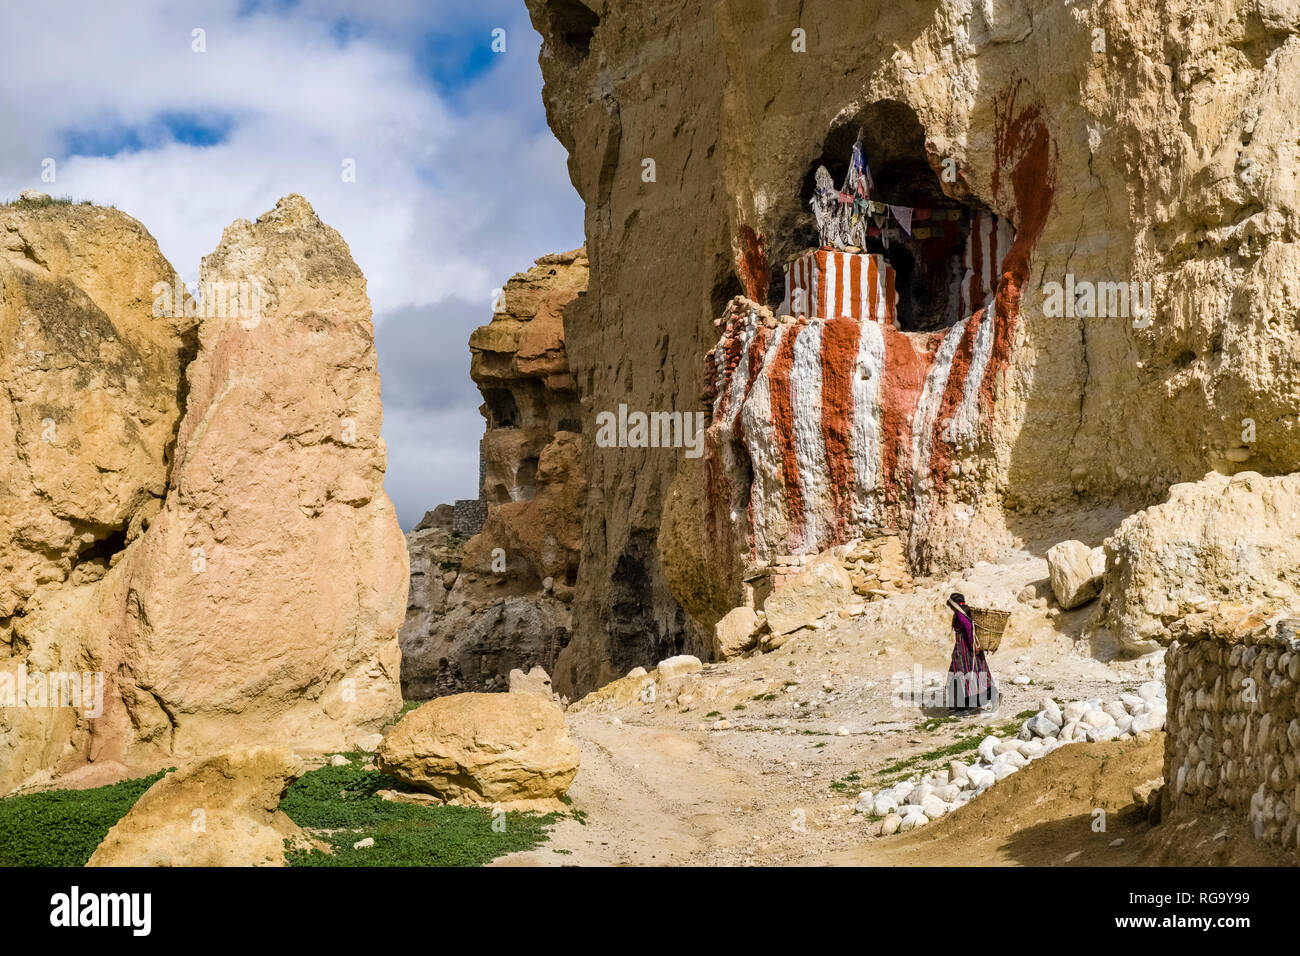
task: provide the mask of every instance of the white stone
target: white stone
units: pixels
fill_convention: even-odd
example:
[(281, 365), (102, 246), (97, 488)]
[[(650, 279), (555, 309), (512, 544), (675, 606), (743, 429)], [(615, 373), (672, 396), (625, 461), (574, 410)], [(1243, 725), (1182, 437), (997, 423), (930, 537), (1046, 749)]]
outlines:
[(947, 802), (942, 799), (935, 794), (930, 794), (923, 802), (921, 806), (925, 816), (931, 820), (934, 820), (941, 816), (950, 809)]
[(994, 747), (1001, 742), (999, 738), (991, 735), (984, 738), (978, 746), (977, 751), (982, 759), (988, 763), (992, 763), (995, 754)]
[(678, 655), (660, 661), (656, 668), (661, 679), (667, 680), (698, 672), (702, 669), (702, 663), (698, 658), (691, 655)]
[[(1031, 760), (1037, 758), (1043, 754), (1044, 750), (1044, 744), (1042, 740), (1033, 740), (1022, 743), (1019, 749), (1019, 753), (1027, 759)], [(1049, 740), (1054, 738), (1045, 738)]]
[(1164, 729), (1166, 714), (1162, 711), (1151, 711), (1134, 717), (1128, 730), (1135, 734), (1145, 732), (1154, 732)]
[(1032, 734), (1038, 738), (1058, 736), (1062, 726), (1045, 715), (1041, 714), (1029, 720), (1027, 725)]
[(1099, 708), (1090, 711), (1083, 716), (1081, 722), (1091, 728), (1102, 728), (1115, 725), (1115, 720), (1110, 714)]
[(1105, 570), (1105, 556), (1102, 548), (1092, 549), (1078, 540), (1069, 540), (1058, 543), (1047, 550), (1046, 557), (1052, 591), (1062, 609), (1072, 609), (1090, 601), (1098, 595)]
[(1138, 689), (1138, 694), (1144, 701), (1150, 701), (1156, 698), (1161, 698), (1165, 697), (1165, 686), (1162, 682), (1150, 681), (1141, 685)]
[(882, 823), (881, 834), (885, 836), (896, 834), (898, 832), (903, 821), (903, 817), (896, 812), (891, 812), (885, 816)]
[(996, 774), (990, 769), (982, 767), (972, 767), (968, 772), (968, 778), (971, 785), (975, 790), (981, 791), (994, 783), (997, 778)]

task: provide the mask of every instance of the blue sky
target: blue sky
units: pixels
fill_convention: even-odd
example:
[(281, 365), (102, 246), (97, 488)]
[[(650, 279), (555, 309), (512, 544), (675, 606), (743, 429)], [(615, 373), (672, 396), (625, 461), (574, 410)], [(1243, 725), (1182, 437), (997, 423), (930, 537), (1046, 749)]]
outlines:
[[(546, 128), (537, 58), (540, 44), (520, 0), (372, 0), (232, 0), (204, 3), (152, 0), (110, 4), (54, 0), (39, 4), (3, 4), (0, 33), (13, 38), (0, 69), (0, 199), (30, 188), (116, 206), (141, 220), (187, 283), (197, 279), (200, 258), (214, 249), (231, 220), (257, 217), (288, 192), (299, 192), (345, 237), (369, 284), (384, 393), (389, 492), (406, 529), (434, 504), (476, 494), (480, 396), (469, 378), (468, 334), (491, 315), (492, 291), (539, 256), (582, 244), (582, 204), (568, 181), (564, 151)], [(343, 160), (355, 161), (356, 182), (343, 182)], [(493, 30), (504, 30), (505, 52), (492, 51)], [(56, 181), (41, 182), (52, 158)]]

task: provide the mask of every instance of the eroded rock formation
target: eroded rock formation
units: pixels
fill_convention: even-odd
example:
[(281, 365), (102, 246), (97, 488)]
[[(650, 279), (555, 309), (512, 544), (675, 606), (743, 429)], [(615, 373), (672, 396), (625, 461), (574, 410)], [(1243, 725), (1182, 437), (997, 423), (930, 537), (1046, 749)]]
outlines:
[(1200, 481), (1173, 486), (1166, 501), (1128, 517), (1105, 544), (1107, 563), (1094, 642), (1103, 652), (1115, 641), (1124, 652), (1139, 653), (1170, 643), (1170, 624), (1221, 601), (1236, 601), (1265, 607), (1295, 607), (1300, 600), (1300, 474), (1269, 477), (1246, 471), (1230, 478), (1213, 472)]
[[(202, 267), (203, 302), (188, 299), (142, 226), (119, 213), (88, 207), (50, 206), (37, 213), (4, 213), (9, 245), (0, 266), (5, 334), (22, 358), (6, 381), (15, 458), (26, 464), (5, 486), (6, 514), (17, 519), (3, 569), (5, 659), (0, 662), (0, 695), (8, 687), (17, 706), (0, 707), (0, 790), (40, 772), (62, 773), (94, 761), (117, 761), (133, 769), (230, 748), (231, 743), (272, 741), (300, 748), (339, 749), (390, 719), (399, 709), (397, 633), (405, 600), (408, 559), (393, 509), (385, 494), (379, 381), (364, 279), (339, 234), (321, 222), (304, 198), (290, 195), (255, 223), (236, 221)], [(81, 707), (58, 706), (54, 681), (76, 677), (103, 691), (81, 694)]]
[(304, 761), (287, 748), (259, 747), (244, 751), (234, 751), (194, 761), (171, 772), (151, 786), (123, 818), (111, 828), (86, 865), (94, 867), (151, 866), (284, 866), (286, 847), (301, 850), (325, 847), (313, 840), (278, 807), (285, 790), (304, 772)]
[[(593, 266), (588, 294), (566, 312), (567, 349), (588, 417), (623, 404), (648, 410), (697, 410), (719, 366), (704, 357), (719, 341), (713, 319), (738, 332), (726, 303), (744, 294), (743, 323), (784, 335), (801, 350), (796, 378), (852, 399), (817, 409), (796, 389), (791, 419), (756, 414), (742, 441), (774, 452), (714, 468), (666, 448), (608, 448), (587, 457), (588, 504), (568, 671), (555, 675), (584, 689), (682, 648), (706, 648), (713, 624), (740, 601), (744, 566), (762, 527), (810, 551), (874, 525), (905, 534), (914, 570), (942, 570), (998, 557), (1027, 518), (1106, 503), (1137, 510), (1160, 501), (1170, 486), (1214, 471), (1283, 474), (1300, 469), (1295, 410), (1300, 404), (1296, 179), (1297, 12), (1245, 2), (1210, 8), (1190, 3), (1084, 7), (1021, 1), (996, 7), (955, 0), (932, 7), (776, 7), (758, 0), (718, 0), (691, 6), (528, 0), (533, 22), (545, 40), (541, 57), (549, 122), (569, 152), (571, 178), (587, 204), (586, 235)], [(808, 203), (818, 165), (839, 174), (859, 128), (882, 200), (909, 206), (952, 204), (990, 212), (1014, 231), (989, 308), (943, 329), (881, 328), (879, 395), (857, 394), (868, 323), (828, 316), (770, 330), (788, 296), (782, 264), (816, 244)], [(828, 527), (810, 537), (787, 493), (753, 525), (746, 516), (756, 487), (803, 490)], [(943, 313), (924, 290), (898, 283), (929, 316)]]
[(561, 708), (537, 693), (495, 694), (464, 693), (431, 700), (403, 717), (388, 734), (375, 755), (379, 769), (404, 784), (430, 792), (446, 802), (470, 805), (498, 805), (511, 809), (564, 810), (561, 798), (577, 774), (581, 752), (569, 737)]
[(564, 311), (585, 290), (588, 266), (583, 250), (547, 256), (507, 282), (491, 321), (471, 334), (471, 375), (484, 397), (483, 490), (488, 510), (481, 532), (464, 541), (444, 522), (429, 517), (407, 536), (412, 568), (411, 604), (401, 633), (403, 687), (409, 697), (423, 698), (470, 690), (505, 689), (511, 669), (552, 668), (569, 640), (573, 591), (578, 571), (586, 488), (583, 472), (582, 414), (577, 386), (568, 368), (564, 340)]

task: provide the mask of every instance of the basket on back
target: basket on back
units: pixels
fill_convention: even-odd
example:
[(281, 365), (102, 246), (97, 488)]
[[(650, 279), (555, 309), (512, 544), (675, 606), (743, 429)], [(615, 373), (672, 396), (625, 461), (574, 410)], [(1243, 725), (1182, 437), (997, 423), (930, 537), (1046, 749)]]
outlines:
[(992, 652), (997, 650), (1011, 614), (1010, 611), (970, 607), (970, 615), (976, 640), (979, 648), (987, 652)]

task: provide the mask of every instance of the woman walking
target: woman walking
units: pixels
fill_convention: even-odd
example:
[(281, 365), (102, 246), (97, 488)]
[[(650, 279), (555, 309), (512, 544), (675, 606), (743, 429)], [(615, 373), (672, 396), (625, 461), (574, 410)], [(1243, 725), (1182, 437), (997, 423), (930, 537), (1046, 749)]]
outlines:
[(949, 708), (961, 712), (976, 710), (985, 705), (995, 702), (997, 693), (984, 650), (979, 647), (975, 639), (970, 610), (963, 595), (954, 592), (947, 602), (953, 610), (952, 626), (955, 640), (946, 686), (946, 703)]

